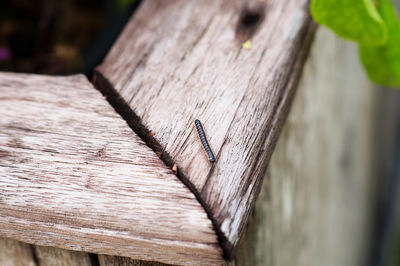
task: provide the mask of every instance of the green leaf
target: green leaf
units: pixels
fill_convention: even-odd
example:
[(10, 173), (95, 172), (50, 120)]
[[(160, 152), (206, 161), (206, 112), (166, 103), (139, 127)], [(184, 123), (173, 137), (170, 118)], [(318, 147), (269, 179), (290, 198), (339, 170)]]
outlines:
[(138, 1), (139, 0), (117, 0), (118, 6), (119, 8), (123, 9), (127, 7), (129, 5), (134, 3)]
[(394, 6), (393, 5), (391, 0), (380, 0), (378, 3), (378, 9), (387, 27), (388, 33), (388, 39), (386, 44), (377, 47), (372, 46), (360, 45), (359, 49), (361, 60), (366, 69), (368, 75), (372, 81), (391, 87), (400, 87), (400, 23)]
[(383, 20), (376, 9), (372, 0), (312, 0), (311, 7), (311, 13), (314, 19), (317, 23), (325, 25), (331, 29), (340, 36), (358, 42), (356, 43), (367, 45), (380, 45), (385, 43), (387, 39), (387, 32)]

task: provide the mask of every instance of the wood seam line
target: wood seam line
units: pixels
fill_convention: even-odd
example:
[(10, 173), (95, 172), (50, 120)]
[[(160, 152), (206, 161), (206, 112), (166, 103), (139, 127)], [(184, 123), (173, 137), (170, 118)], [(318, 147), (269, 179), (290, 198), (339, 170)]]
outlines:
[[(129, 105), (113, 87), (109, 80), (100, 72), (95, 69), (92, 81), (94, 87), (100, 91), (114, 109), (127, 123), (132, 130), (141, 138), (143, 142), (157, 154), (165, 165), (170, 168), (175, 164), (173, 158), (164, 150), (159, 142), (152, 136), (152, 132), (144, 126), (140, 117), (133, 111)], [(296, 54), (296, 58), (293, 62), (290, 72), (297, 68), (300, 68), (296, 76), (288, 80), (287, 84), (283, 88), (281, 99), (277, 104), (275, 113), (280, 109), (289, 108), (293, 98), (295, 90), (289, 88), (297, 85), (305, 59), (308, 54), (309, 49), (316, 26), (311, 20), (308, 24), (304, 26), (302, 37), (300, 52)], [(222, 232), (209, 206), (203, 199), (201, 192), (197, 190), (190, 180), (181, 172), (178, 164), (178, 172), (174, 173), (189, 189), (194, 195), (207, 214), (213, 225), (224, 254), (224, 258), (229, 260), (233, 259), (239, 244), (233, 247)], [(262, 169), (266, 169), (269, 158), (262, 164)], [(267, 130), (264, 142), (268, 139), (268, 135), (269, 130)], [(282, 99), (287, 99), (284, 104), (282, 104)], [(274, 115), (273, 120), (276, 120), (276, 115)], [(259, 182), (261, 182), (261, 178), (258, 178)], [(281, 130), (277, 128), (277, 132)], [(275, 137), (279, 137), (277, 133)], [(252, 206), (255, 206), (253, 201)]]
[(36, 266), (40, 266), (39, 258), (38, 257), (35, 247), (35, 245), (31, 244), (29, 244), (31, 253), (32, 254), (32, 258), (35, 265)]
[[(275, 106), (272, 119), (274, 124), (282, 125), (279, 127), (271, 128), (265, 130), (263, 140), (261, 146), (265, 146), (265, 142), (273, 143), (275, 147), (281, 131), (284, 125), (285, 117), (282, 123), (275, 122), (283, 118), (276, 115), (284, 109), (290, 110), (292, 102), (296, 93), (296, 89), (302, 73), (305, 61), (309, 54), (312, 42), (317, 26), (311, 18), (308, 23), (305, 25), (301, 34), (302, 37), (299, 41), (301, 45), (298, 53), (294, 54), (295, 58), (291, 64), (289, 72), (295, 74), (289, 74), (290, 77), (282, 88), (282, 93), (279, 100)], [(265, 173), (272, 154), (267, 158), (266, 158), (261, 166), (261, 171), (262, 175), (258, 177), (256, 182), (259, 183), (263, 181), (264, 173)], [(229, 258), (232, 259), (236, 253), (237, 250), (240, 245), (240, 241), (232, 250)], [(256, 202), (252, 200), (249, 215), (250, 216)], [(257, 190), (254, 195), (259, 195), (261, 187), (256, 185), (254, 186)], [(253, 165), (249, 166), (251, 173), (257, 166), (255, 162)], [(203, 187), (201, 194), (205, 191), (209, 183), (207, 178), (206, 184)], [(260, 151), (257, 155), (258, 159), (261, 155)], [(276, 140), (268, 141), (269, 138), (273, 138)], [(243, 240), (241, 237), (239, 241)], [(271, 130), (275, 131), (274, 134)], [(213, 168), (209, 171), (212, 172)], [(257, 162), (260, 160), (254, 160)]]
[[(141, 119), (130, 107), (127, 103), (112, 86), (108, 79), (102, 75), (99, 71), (94, 70), (94, 73), (92, 82), (95, 88), (99, 90), (114, 109), (127, 123), (129, 126), (149, 148), (153, 150), (161, 160), (167, 167), (172, 168), (175, 163), (171, 156), (167, 153), (153, 136), (152, 137), (151, 131), (146, 128), (141, 121)], [(202, 198), (200, 193), (190, 181), (180, 170), (179, 166), (176, 174), (172, 171), (182, 183), (188, 187), (202, 207), (213, 225), (215, 231), (217, 235), (218, 241), (223, 251), (224, 258), (230, 260), (233, 258), (231, 252), (232, 248), (224, 235), (220, 229), (209, 207)]]
[[(123, 256), (144, 260), (148, 258), (167, 263), (223, 263), (222, 251), (212, 224), (203, 209), (185, 185), (181, 183), (147, 145), (141, 141), (90, 82), (82, 75), (58, 77), (0, 72), (4, 105), (8, 119), (1, 122), (4, 127), (5, 145), (0, 151), (0, 164), (4, 164), (4, 206), (2, 223), (8, 225), (1, 232), (1, 236), (32, 244), (63, 248), (73, 250)], [(35, 256), (43, 264), (37, 246), (27, 247), (34, 266)], [(119, 250), (121, 241), (127, 241), (140, 249), (127, 248)], [(137, 200), (148, 200), (132, 207), (132, 194), (138, 194)], [(45, 115), (38, 121), (28, 118), (44, 111)], [(89, 124), (91, 133), (98, 133), (97, 137), (86, 140)], [(70, 206), (79, 206), (73, 210), (64, 204), (56, 204), (67, 200)], [(99, 174), (99, 166), (104, 166), (107, 171)], [(43, 171), (37, 172), (37, 164), (43, 165)], [(132, 173), (133, 179), (126, 175), (126, 169)], [(20, 235), (21, 227), (26, 227), (25, 234)], [(8, 90), (14, 88), (19, 88), (9, 95)], [(35, 236), (35, 228), (43, 233)], [(156, 206), (161, 206), (163, 212), (158, 212)], [(161, 218), (153, 222), (152, 215)], [(132, 229), (132, 222), (140, 226)], [(92, 261), (96, 266), (97, 254)], [(166, 225), (158, 229), (153, 225)], [(85, 215), (88, 205), (91, 212)], [(66, 173), (60, 180), (59, 173)], [(41, 88), (34, 92), (30, 88)], [(70, 101), (78, 98), (84, 101)], [(67, 92), (64, 88), (75, 89)], [(144, 219), (150, 223), (140, 223)], [(101, 245), (105, 241), (111, 245)], [(127, 156), (131, 158), (120, 162)], [(27, 204), (34, 208), (26, 208)]]
[(93, 253), (89, 253), (88, 256), (89, 256), (90, 264), (92, 266), (98, 266), (100, 265), (99, 260), (98, 254)]

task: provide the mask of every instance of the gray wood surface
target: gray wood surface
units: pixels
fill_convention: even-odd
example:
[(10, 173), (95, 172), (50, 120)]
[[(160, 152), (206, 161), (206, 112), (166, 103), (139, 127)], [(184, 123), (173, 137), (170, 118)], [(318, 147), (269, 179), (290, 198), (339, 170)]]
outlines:
[(103, 255), (99, 255), (99, 265), (102, 266), (165, 266), (167, 265), (162, 263), (151, 261), (144, 261), (134, 260), (129, 258)]
[[(241, 265), (292, 266), (348, 265), (363, 266), (367, 263), (374, 220), (373, 215), (376, 204), (381, 171), (379, 169), (388, 167), (390, 156), (386, 149), (391, 147), (386, 130), (395, 128), (390, 123), (399, 106), (395, 94), (384, 89), (375, 87), (368, 81), (359, 64), (355, 45), (339, 39), (325, 29), (319, 28), (288, 119), (274, 152), (245, 235), (233, 264)], [(16, 241), (0, 239), (0, 266), (7, 260), (7, 265), (33, 265), (30, 246)], [(100, 266), (159, 265), (158, 263), (139, 261), (121, 257), (99, 255)]]
[(14, 240), (10, 239), (0, 238), (0, 265), (9, 266), (37, 266), (35, 258), (34, 258), (32, 250), (34, 248), (31, 245)]
[(63, 249), (51, 247), (39, 246), (34, 246), (34, 253), (37, 259), (37, 266), (96, 266), (92, 265), (90, 257), (88, 253), (82, 252)]
[(358, 266), (370, 265), (370, 257), (377, 212), (375, 207), (380, 198), (379, 187), (384, 178), (379, 170), (388, 162), (379, 157), (391, 158), (393, 142), (382, 149), (393, 126), (383, 125), (381, 121), (395, 121), (394, 117), (400, 108), (400, 97), (389, 106), (387, 98), (396, 98), (394, 94), (388, 94), (386, 89), (375, 86), (367, 78), (359, 62), (356, 45), (340, 39), (327, 29), (320, 27), (317, 32), (288, 118), (271, 160), (264, 181), (263, 187), (245, 236), (235, 261), (235, 265), (296, 266), (335, 266), (339, 265)]
[[(232, 257), (241, 237), (251, 210), (260, 189), (262, 177), (288, 111), (314, 27), (309, 14), (307, 0), (235, 1), (228, 0), (212, 1), (171, 1), (149, 0), (143, 2), (130, 21), (102, 64), (97, 69), (94, 79), (95, 86), (102, 91), (138, 134), (152, 149), (159, 153), (166, 164), (170, 166), (176, 163), (178, 167), (178, 175), (194, 192), (213, 220), (226, 256)], [(217, 160), (213, 165), (209, 162), (194, 128), (194, 119), (201, 120)], [(242, 49), (242, 42), (248, 39), (253, 43), (250, 49)]]
[[(210, 264), (222, 261), (221, 251), (213, 227), (204, 210), (190, 191), (134, 133), (105, 100), (82, 75), (67, 77), (54, 77), (22, 74), (0, 73), (0, 112), (2, 116), (0, 122), (0, 236), (44, 246), (52, 246), (91, 252), (132, 257), (137, 259), (180, 264)], [(37, 255), (38, 260), (47, 253), (39, 247)]]

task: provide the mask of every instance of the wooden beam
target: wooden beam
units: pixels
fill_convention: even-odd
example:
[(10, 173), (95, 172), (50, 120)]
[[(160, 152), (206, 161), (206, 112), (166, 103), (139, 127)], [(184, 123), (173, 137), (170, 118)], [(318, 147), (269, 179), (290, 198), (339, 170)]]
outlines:
[(221, 253), (213, 227), (204, 210), (189, 190), (138, 137), (82, 75), (67, 77), (53, 77), (22, 74), (0, 73), (0, 236), (35, 244), (97, 253), (132, 257), (137, 259), (179, 264), (213, 264), (222, 262)]
[(32, 250), (34, 247), (28, 244), (17, 241), (10, 239), (6, 239), (0, 238), (0, 265), (5, 265), (32, 266), (36, 266), (36, 262)]
[(104, 255), (99, 255), (99, 266), (168, 266), (167, 264), (159, 263), (160, 262), (146, 261), (138, 261), (123, 257), (112, 256)]
[[(288, 111), (314, 28), (309, 15), (309, 2), (305, 0), (294, 0), (246, 1), (242, 0), (196, 1), (178, 0), (174, 1), (146, 0), (130, 21), (102, 64), (98, 68), (93, 80), (95, 84), (153, 150), (162, 154), (162, 158), (167, 165), (177, 164), (180, 178), (191, 188), (212, 218), (227, 256), (232, 257), (244, 230), (250, 212), (260, 189), (262, 178)], [(217, 158), (214, 164), (209, 162), (194, 128), (195, 118), (202, 121), (211, 146)], [(251, 49), (244, 49), (242, 45), (245, 40), (251, 40)]]
[(315, 265), (371, 265), (371, 248), (374, 243), (373, 233), (376, 229), (376, 205), (380, 200), (381, 189), (380, 185), (384, 179), (381, 168), (388, 169), (387, 164), (393, 156), (393, 137), (400, 112), (400, 95), (397, 91), (381, 88), (371, 83), (360, 64), (356, 45), (340, 38), (324, 27), (319, 27), (312, 45), (310, 55), (306, 63), (291, 110), (270, 162), (263, 186), (243, 241), (237, 253), (235, 265), (261, 265), (265, 266), (284, 265), (306, 266)]
[(62, 266), (66, 265), (71, 266), (93, 266), (90, 257), (88, 253), (69, 250), (52, 247), (37, 246), (33, 246), (34, 251), (36, 255), (38, 263), (36, 264), (39, 266)]

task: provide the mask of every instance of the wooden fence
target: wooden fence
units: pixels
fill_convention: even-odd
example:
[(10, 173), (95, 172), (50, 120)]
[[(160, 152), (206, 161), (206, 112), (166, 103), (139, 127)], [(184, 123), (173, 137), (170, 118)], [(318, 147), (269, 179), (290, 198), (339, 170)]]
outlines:
[[(323, 29), (318, 29), (314, 39), (315, 25), (310, 18), (307, 0), (265, 1), (173, 1), (147, 0), (142, 3), (100, 66), (96, 68), (92, 84), (83, 76), (55, 77), (26, 74), (0, 73), (0, 237), (0, 265), (147, 265), (162, 263), (200, 265), (232, 264), (243, 265), (366, 265), (374, 224), (372, 217), (379, 193), (375, 171), (382, 163), (376, 156), (387, 154), (390, 149), (383, 149), (377, 154), (377, 143), (386, 137), (377, 128), (381, 120), (380, 113), (395, 105), (383, 104), (392, 96), (369, 83), (359, 65), (355, 47)], [(194, 119), (201, 119), (216, 159), (216, 163), (209, 163), (194, 127)], [(241, 46), (246, 39), (251, 41), (251, 47)]]

